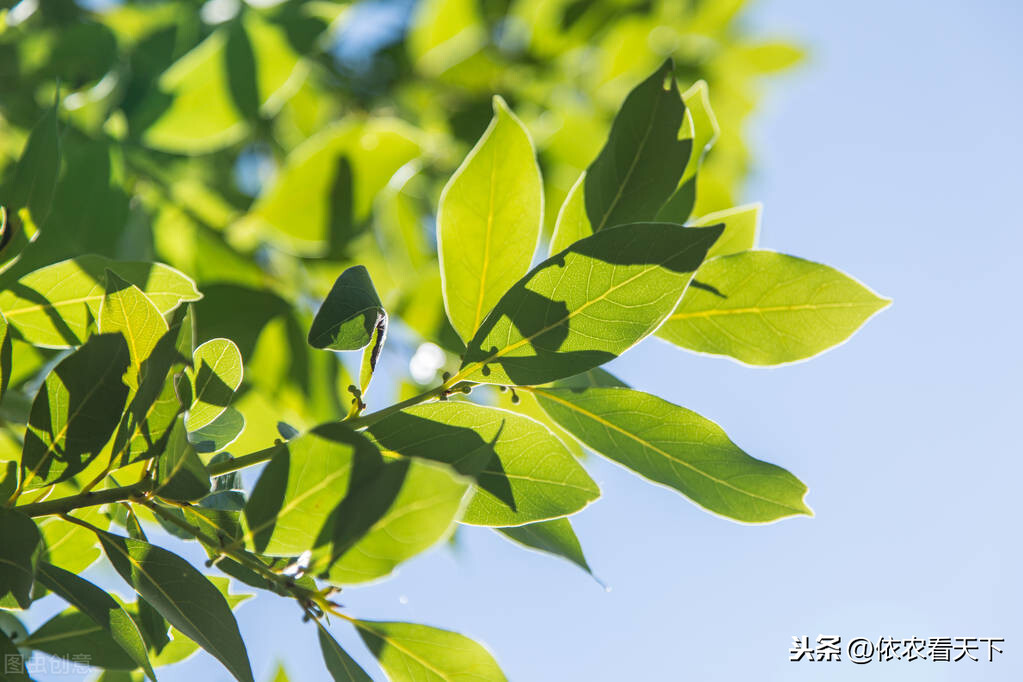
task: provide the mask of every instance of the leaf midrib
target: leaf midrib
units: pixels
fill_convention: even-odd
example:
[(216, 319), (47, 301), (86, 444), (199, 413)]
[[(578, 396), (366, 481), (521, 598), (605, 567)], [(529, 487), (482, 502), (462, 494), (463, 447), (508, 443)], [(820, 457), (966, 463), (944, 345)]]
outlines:
[(570, 320), (591, 306), (607, 298), (610, 294), (657, 269), (662, 268), (664, 264), (682, 255), (700, 244), (694, 243), (673, 254), (661, 262), (646, 268), (616, 285), (610, 287), (598, 296), (586, 302), (560, 319), (514, 343), (508, 345), (482, 360), (463, 366), (457, 374), (447, 382), (452, 385), (470, 375), (479, 368), (504, 356), (520, 347), (529, 343), (534, 339)]
[(846, 309), (866, 307), (876, 307), (879, 302), (869, 301), (859, 302), (813, 303), (770, 306), (756, 306), (740, 308), (719, 308), (675, 313), (670, 316), (668, 320), (675, 320), (719, 316), (755, 314), (778, 312), (791, 312), (807, 310), (832, 309)]
[(600, 424), (606, 428), (612, 429), (634, 440), (641, 445), (661, 455), (670, 461), (678, 463), (697, 474), (704, 477), (717, 484), (725, 487), (745, 496), (800, 513), (805, 511), (742, 489), (722, 479), (716, 477), (673, 455), (597, 414), (543, 390), (530, 387), (517, 387), (523, 390), (541, 395), (574, 411)]

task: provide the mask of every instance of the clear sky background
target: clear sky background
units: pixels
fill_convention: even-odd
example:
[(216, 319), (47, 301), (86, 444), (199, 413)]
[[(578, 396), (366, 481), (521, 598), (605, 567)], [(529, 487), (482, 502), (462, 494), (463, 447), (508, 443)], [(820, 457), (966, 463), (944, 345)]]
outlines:
[[(773, 370), (751, 369), (649, 340), (609, 367), (637, 388), (661, 395), (717, 421), (750, 454), (786, 467), (808, 484), (815, 515), (764, 526), (742, 526), (707, 514), (674, 492), (652, 485), (597, 457), (589, 463), (604, 497), (573, 520), (591, 565), (610, 591), (565, 561), (529, 552), (484, 529), (465, 528), (458, 551), (440, 548), (407, 564), (388, 582), (344, 592), (344, 605), (358, 617), (422, 622), (460, 631), (489, 645), (512, 681), (754, 680), (1003, 681), (1023, 679), (1023, 610), (1020, 484), (1023, 474), (1018, 433), (1021, 408), (1020, 295), (1023, 67), (1019, 40), (1023, 6), (1010, 0), (973, 2), (865, 1), (853, 3), (763, 0), (747, 15), (753, 34), (797, 39), (809, 49), (809, 60), (793, 74), (772, 82), (751, 131), (756, 169), (745, 198), (765, 202), (761, 246), (837, 266), (895, 301), (847, 344), (808, 362)], [(858, 637), (1005, 637), (1004, 653), (993, 662), (788, 663), (792, 635)], [(285, 599), (261, 598), (241, 606), (239, 619), (258, 680), (268, 680), (279, 658), (300, 682), (326, 679), (313, 629)], [(220, 665), (204, 654), (161, 672), (161, 680), (229, 680)], [(353, 630), (335, 622), (335, 636), (370, 672), (378, 670)]]

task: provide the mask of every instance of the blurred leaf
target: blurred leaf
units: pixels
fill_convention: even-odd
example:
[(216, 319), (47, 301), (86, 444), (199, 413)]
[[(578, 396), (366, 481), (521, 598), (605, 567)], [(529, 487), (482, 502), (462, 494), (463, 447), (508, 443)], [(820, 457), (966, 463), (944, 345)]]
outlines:
[(500, 532), (519, 544), (565, 558), (589, 573), (593, 574), (583, 554), (582, 548), (569, 520), (564, 518), (533, 523), (515, 527), (495, 528)]
[(193, 281), (173, 268), (157, 263), (131, 262), (117, 262), (98, 256), (88, 255), (64, 261), (42, 268), (24, 276), (8, 289), (0, 293), (0, 307), (10, 324), (24, 340), (41, 347), (64, 348), (80, 345), (85, 339), (90, 318), (98, 320), (104, 295), (105, 271), (109, 269), (144, 293), (163, 315), (171, 311), (184, 301), (194, 301), (201, 298)]
[(33, 127), (17, 165), (12, 183), (4, 203), (12, 210), (27, 207), (36, 223), (41, 225), (50, 212), (56, 188), (58, 174), (60, 169), (60, 137), (58, 127), (58, 107), (53, 105)]
[(189, 564), (179, 557), (161, 548), (142, 541), (124, 538), (102, 532), (97, 534), (107, 556), (119, 574), (127, 582), (170, 623), (222, 662), (235, 677), (243, 682), (253, 682), (247, 653), (229, 604), (219, 590)]
[(680, 229), (676, 224), (639, 223), (601, 231), (573, 244), (570, 248), (539, 264), (505, 294), (470, 343), (457, 378), (476, 382), (523, 385), (544, 383), (592, 369), (616, 357), (656, 329), (677, 304), (706, 252), (721, 233), (721, 228)]
[(600, 490), (564, 445), (542, 425), (522, 415), (468, 403), (438, 402), (411, 407), (389, 416), (370, 426), (368, 433), (381, 448), (408, 457), (416, 457), (450, 464), (459, 472), (476, 480), (476, 490), (461, 519), (463, 523), (488, 526), (508, 526), (565, 516), (576, 512), (600, 496)]
[[(299, 254), (318, 255), (330, 246), (339, 247), (355, 232), (353, 222), (360, 223), (368, 217), (375, 197), (399, 169), (420, 154), (419, 133), (407, 124), (397, 120), (378, 117), (363, 121), (350, 119), (330, 127), (307, 140), (291, 152), (273, 182), (261, 195), (252, 208), (250, 219), (270, 228), (272, 236), (285, 248)], [(296, 203), (295, 196), (304, 198)]]
[(121, 380), (131, 358), (123, 336), (119, 334), (94, 335), (80, 348), (61, 361), (49, 375), (33, 401), (22, 457), (22, 490), (30, 490), (66, 479), (83, 470), (99, 453), (116, 428), (127, 399), (128, 389)]
[(21, 659), (21, 652), (8, 635), (4, 628), (0, 626), (0, 654), (5, 662), (5, 682), (31, 682), (25, 671), (25, 659)]
[(749, 365), (774, 365), (801, 360), (822, 352), (844, 341), (872, 316), (890, 303), (854, 279), (828, 266), (769, 251), (750, 251), (711, 259), (702, 266), (693, 279), (701, 286), (691, 285), (679, 306), (660, 329), (658, 335), (675, 344), (694, 351), (729, 356)]
[[(156, 679), (148, 658), (144, 641), (138, 627), (126, 611), (111, 597), (104, 591), (87, 581), (70, 572), (56, 566), (44, 563), (39, 566), (39, 579), (46, 587), (93, 620), (95, 624), (105, 630), (134, 663), (142, 668), (151, 679)], [(56, 653), (58, 656), (64, 653), (82, 653), (69, 651)]]
[(194, 376), (193, 383), (193, 401), (188, 411), (185, 424), (188, 431), (194, 432), (210, 424), (226, 410), (235, 392), (241, 384), (243, 376), (242, 356), (234, 342), (228, 339), (218, 338), (202, 343), (193, 353)]
[(10, 327), (5, 316), (0, 312), (0, 400), (2, 400), (10, 381), (12, 369), (12, 360), (13, 350)]
[(493, 99), (494, 116), (487, 130), (445, 187), (440, 199), (437, 221), (437, 234), (445, 307), (452, 325), (464, 341), (471, 338), (485, 317), (505, 292), (529, 270), (540, 234), (543, 210), (542, 182), (531, 139), (524, 126), (499, 96)]
[(32, 589), (35, 578), (38, 561), (43, 549), (40, 533), (32, 519), (17, 511), (5, 506), (0, 506), (0, 598), (11, 594), (21, 608), (27, 609), (32, 601)]
[(708, 510), (742, 522), (768, 522), (796, 514), (813, 514), (803, 501), (807, 487), (784, 469), (752, 458), (734, 444), (717, 424), (690, 411), (648, 394), (624, 388), (591, 388), (583, 390), (544, 388), (534, 390), (542, 407), (560, 424), (597, 452), (655, 482), (674, 488)]
[(481, 645), (460, 634), (423, 625), (397, 622), (365, 621), (359, 620), (354, 622), (361, 637), (393, 682), (417, 682), (421, 680), (485, 680), (489, 682), (501, 682), (506, 679), (492, 655)]

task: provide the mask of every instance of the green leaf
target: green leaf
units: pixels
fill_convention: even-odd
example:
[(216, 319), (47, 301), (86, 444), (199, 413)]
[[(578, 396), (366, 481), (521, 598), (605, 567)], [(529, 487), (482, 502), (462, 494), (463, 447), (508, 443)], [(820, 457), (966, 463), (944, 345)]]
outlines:
[(721, 236), (707, 254), (707, 259), (754, 249), (758, 239), (762, 206), (759, 202), (707, 214), (689, 223), (690, 227), (704, 227), (712, 225), (723, 225), (724, 230)]
[[(95, 562), (100, 557), (101, 552), (91, 531), (87, 529), (56, 516), (49, 516), (39, 520), (37, 524), (42, 535), (46, 546), (45, 558), (47, 562), (74, 573), (80, 573)], [(110, 520), (100, 511), (101, 507), (87, 507), (75, 511), (75, 517), (102, 528), (106, 528)]]
[(228, 407), (223, 413), (212, 422), (201, 429), (187, 434), (188, 440), (194, 447), (197, 452), (205, 454), (220, 452), (229, 446), (239, 437), (245, 426), (244, 416), (235, 407)]
[(243, 376), (242, 356), (234, 342), (228, 339), (216, 338), (202, 344), (193, 352), (194, 379), (192, 383), (192, 392), (193, 400), (187, 414), (186, 425), (188, 432), (197, 431), (211, 423), (226, 410), (235, 392), (241, 384)]
[(398, 622), (364, 621), (353, 621), (361, 637), (376, 658), (392, 682), (448, 682), (478, 680), (489, 682), (500, 682), (506, 679), (494, 658), (483, 646), (460, 634), (423, 625)]
[(275, 446), (276, 451), (257, 481), (245, 509), (246, 543), (262, 554), (273, 556), (295, 556), (330, 541), (332, 532), (328, 525), (332, 515), (347, 493), (354, 469), (374, 471), (380, 466), (380, 453), (363, 437), (353, 432), (341, 423), (330, 423), (319, 426), (297, 438)]
[(156, 485), (154, 492), (157, 496), (170, 500), (189, 502), (196, 501), (206, 496), (211, 491), (211, 481), (203, 463), (187, 438), (183, 418), (179, 417), (171, 431), (165, 452), (159, 457), (156, 475)]
[(524, 275), (529, 268), (539, 239), (543, 216), (542, 180), (531, 140), (524, 126), (499, 96), (493, 98), (494, 117), (482, 137), (444, 188), (440, 199), (437, 217), (437, 235), (445, 308), (453, 326), (463, 340), (471, 338), (489, 312), (508, 288)]
[(660, 223), (639, 223), (601, 231), (577, 242), (564, 251), (539, 264), (504, 295), (471, 341), (456, 379), (488, 383), (528, 385), (541, 384), (589, 370), (612, 359), (654, 331), (675, 307), (709, 248), (721, 233), (720, 226), (695, 229)]
[(31, 682), (25, 671), (25, 660), (21, 655), (20, 651), (2, 627), (0, 627), (0, 655), (6, 664), (4, 682)]
[(129, 387), (137, 390), (142, 363), (150, 356), (160, 339), (168, 330), (168, 325), (159, 310), (139, 288), (127, 282), (109, 268), (106, 272), (106, 289), (100, 308), (98, 327), (101, 333), (121, 333), (126, 340), (134, 373), (129, 379)]
[(13, 348), (9, 325), (4, 315), (0, 312), (0, 401), (6, 392), (11, 377)]
[(704, 508), (732, 519), (745, 522), (768, 522), (796, 514), (813, 514), (803, 501), (807, 486), (784, 469), (751, 457), (733, 443), (717, 424), (687, 409), (674, 405), (655, 396), (625, 388), (591, 388), (582, 390), (544, 388), (532, 389), (541, 405), (553, 419), (595, 451), (653, 481), (676, 489)]
[(98, 455), (118, 425), (128, 394), (128, 388), (121, 380), (129, 364), (129, 350), (122, 334), (100, 334), (92, 337), (80, 348), (61, 361), (48, 376), (33, 401), (22, 456), (22, 490), (29, 490), (64, 480), (80, 472)]
[(5, 291), (0, 292), (0, 309), (24, 341), (43, 347), (66, 348), (80, 345), (87, 336), (90, 320), (98, 319), (105, 291), (105, 272), (109, 269), (144, 292), (162, 314), (172, 311), (183, 301), (194, 301), (201, 298), (193, 281), (173, 268), (157, 263), (112, 261), (99, 256), (87, 255), (53, 264), (25, 275)]
[(774, 365), (801, 360), (822, 352), (844, 341), (871, 317), (891, 303), (854, 279), (828, 266), (770, 251), (751, 251), (708, 260), (694, 276), (701, 286), (691, 286), (678, 307), (657, 334), (675, 344), (694, 351), (729, 356), (749, 365)]
[(12, 594), (19, 606), (24, 609), (29, 607), (32, 601), (32, 589), (35, 578), (38, 561), (43, 548), (39, 531), (32, 519), (13, 509), (0, 505), (0, 597)]
[(696, 202), (697, 184), (697, 175), (704, 157), (716, 140), (720, 131), (717, 120), (710, 106), (709, 95), (706, 82), (701, 79), (682, 95), (688, 113), (693, 123), (693, 152), (690, 156), (681, 180), (680, 186), (657, 214), (655, 219), (682, 224), (688, 221)]
[[(338, 248), (354, 234), (355, 226), (369, 217), (374, 199), (400, 168), (420, 155), (419, 132), (402, 121), (385, 118), (359, 119), (353, 116), (309, 138), (290, 153), (273, 182), (254, 204), (248, 220), (267, 228), (281, 246), (295, 253), (313, 255), (321, 253), (331, 246)], [(295, 202), (298, 195), (303, 201)]]
[(649, 77), (630, 92), (614, 120), (607, 142), (586, 173), (584, 194), (587, 214), (594, 232), (617, 225), (653, 219), (678, 186), (692, 151), (692, 135), (680, 134), (686, 119), (686, 108), (678, 89), (671, 60), (667, 61)]
[(388, 575), (402, 562), (424, 551), (444, 538), (451, 530), (463, 506), (469, 484), (467, 480), (453, 475), (452, 469), (429, 462), (404, 459), (388, 460), (370, 479), (361, 478), (357, 487), (354, 481), (343, 503), (338, 509), (332, 533), (330, 551), (313, 557), (309, 569), (310, 574), (319, 574), (331, 583), (345, 585), (362, 583)]
[(586, 178), (585, 170), (571, 188), (562, 205), (558, 214), (549, 249), (549, 255), (553, 255), (568, 248), (577, 241), (591, 235), (594, 231), (587, 215), (584, 197), (584, 185)]
[(88, 615), (72, 607), (57, 614), (41, 625), (25, 641), (23, 645), (59, 658), (69, 659), (73, 656), (88, 655), (88, 665), (109, 670), (127, 671), (137, 669), (139, 664), (128, 655), (122, 647), (105, 628)]
[(190, 341), (191, 327), (184, 324), (178, 324), (163, 334), (138, 368), (140, 379), (138, 389), (131, 397), (128, 408), (122, 416), (113, 444), (112, 457), (119, 458), (121, 466), (162, 453), (172, 426), (183, 408), (175, 392), (172, 371), (184, 369), (186, 356), (181, 352), (191, 353)]
[(89, 582), (68, 571), (43, 562), (38, 569), (39, 580), (43, 585), (90, 618), (107, 632), (136, 665), (140, 666), (152, 680), (156, 679), (147, 655), (147, 647), (137, 626), (129, 614), (107, 593)]
[(364, 348), (370, 343), (378, 326), (387, 322), (387, 315), (365, 267), (360, 264), (348, 268), (338, 277), (313, 319), (308, 338), (309, 343), (313, 348), (341, 351), (352, 351)]
[(587, 572), (592, 574), (578, 539), (568, 519), (555, 519), (516, 527), (496, 528), (496, 530), (519, 544), (567, 559)]
[(32, 129), (14, 172), (14, 177), (5, 203), (14, 210), (24, 207), (28, 208), (35, 224), (41, 224), (49, 213), (54, 195), (60, 166), (60, 139), (58, 127), (58, 110), (56, 105), (46, 111)]
[(464, 402), (438, 402), (407, 408), (372, 425), (367, 432), (381, 448), (408, 457), (416, 457), (450, 464), (459, 472), (474, 479), (477, 488), (462, 517), (462, 523), (489, 526), (509, 526), (565, 516), (576, 512), (600, 496), (600, 490), (564, 445), (540, 423), (519, 414)]
[(319, 643), (323, 658), (334, 682), (373, 682), (369, 676), (340, 646), (319, 621), (317, 621)]
[(222, 593), (201, 574), (181, 558), (161, 548), (139, 540), (129, 539), (98, 531), (97, 535), (107, 556), (121, 577), (127, 582), (172, 625), (201, 646), (224, 664), (235, 677), (243, 682), (252, 682), (253, 678), (246, 650), (230, 607)]

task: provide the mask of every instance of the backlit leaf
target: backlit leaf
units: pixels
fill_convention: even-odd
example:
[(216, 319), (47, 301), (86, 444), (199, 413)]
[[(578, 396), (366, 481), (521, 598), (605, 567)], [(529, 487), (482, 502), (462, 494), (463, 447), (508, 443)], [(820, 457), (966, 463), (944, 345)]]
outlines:
[(661, 207), (677, 188), (691, 154), (693, 142), (691, 132), (684, 134), (683, 125), (686, 121), (686, 109), (673, 74), (673, 65), (670, 59), (629, 93), (615, 119), (606, 144), (587, 171), (584, 184), (586, 210), (594, 232), (618, 225), (653, 219)]
[(341, 647), (325, 628), (317, 620), (318, 630), (318, 636), (320, 647), (325, 664), (334, 682), (372, 682), (369, 676)]
[(566, 250), (539, 264), (505, 294), (470, 343), (456, 378), (479, 382), (524, 385), (545, 383), (586, 371), (611, 360), (654, 331), (675, 307), (707, 252), (721, 232), (720, 226), (695, 229), (660, 223), (639, 223), (601, 231), (575, 243)]
[(58, 128), (58, 108), (54, 106), (46, 111), (33, 127), (21, 156), (15, 169), (9, 195), (4, 199), (4, 203), (13, 210), (24, 207), (28, 208), (35, 223), (41, 225), (50, 211), (60, 167), (60, 140)]
[(543, 213), (542, 182), (532, 143), (524, 126), (499, 96), (493, 99), (494, 117), (479, 141), (447, 184), (440, 198), (437, 220), (438, 247), (445, 305), (451, 323), (464, 341), (471, 338), (485, 317), (506, 290), (528, 271), (540, 235)]
[(871, 317), (890, 303), (854, 279), (828, 266), (769, 251), (751, 251), (708, 260), (699, 270), (678, 307), (660, 329), (658, 335), (675, 344), (694, 351), (729, 356), (749, 365), (773, 365), (805, 359), (843, 342)]
[(99, 328), (100, 333), (121, 333), (125, 338), (135, 375), (129, 378), (132, 389), (137, 389), (142, 363), (148, 358), (160, 339), (168, 330), (167, 322), (156, 307), (137, 286), (128, 283), (109, 268), (106, 272), (106, 287), (104, 297), (100, 307)]
[(499, 528), (495, 529), (519, 544), (567, 559), (587, 572), (592, 573), (584, 555), (582, 548), (569, 520), (565, 518), (527, 524), (522, 526)]
[(163, 315), (173, 310), (182, 302), (201, 299), (193, 281), (173, 268), (157, 263), (111, 261), (99, 256), (87, 255), (53, 264), (25, 275), (7, 290), (0, 292), (0, 308), (10, 324), (28, 342), (42, 347), (65, 348), (79, 345), (85, 341), (89, 319), (99, 319), (105, 288), (105, 272), (108, 268), (126, 281), (138, 287)]
[(386, 324), (387, 315), (365, 267), (358, 264), (345, 270), (337, 279), (314, 317), (307, 340), (314, 348), (347, 351), (359, 350), (369, 345), (379, 324)]
[(83, 470), (99, 453), (116, 428), (128, 395), (128, 388), (121, 379), (129, 364), (129, 350), (122, 334), (102, 334), (91, 337), (83, 346), (61, 361), (47, 377), (33, 402), (22, 455), (23, 489), (29, 490), (63, 480)]
[(439, 402), (407, 408), (372, 425), (367, 432), (381, 448), (408, 457), (415, 457), (447, 463), (476, 482), (476, 490), (462, 517), (462, 523), (489, 526), (509, 526), (565, 516), (576, 512), (600, 496), (600, 490), (566, 447), (540, 423), (519, 414), (469, 403)]
[(228, 339), (216, 338), (201, 344), (193, 353), (194, 378), (192, 384), (192, 392), (193, 400), (187, 414), (186, 425), (188, 431), (196, 431), (211, 423), (226, 410), (235, 392), (241, 384), (243, 376), (242, 356), (234, 342)]
[(203, 463), (187, 438), (183, 418), (179, 417), (171, 431), (165, 450), (159, 458), (156, 474), (156, 486), (153, 492), (164, 499), (188, 502), (197, 501), (209, 493), (211, 488), (210, 478)]
[(127, 582), (172, 625), (197, 643), (223, 663), (238, 680), (249, 682), (253, 680), (246, 650), (230, 607), (224, 596), (209, 580), (181, 558), (166, 550), (139, 540), (125, 538), (102, 532), (97, 534), (108, 558), (122, 578)]
[(743, 522), (766, 522), (797, 514), (812, 514), (803, 501), (807, 487), (784, 469), (751, 457), (732, 442), (717, 424), (691, 411), (645, 393), (625, 388), (591, 388), (582, 390), (543, 388), (533, 389), (541, 405), (556, 421), (595, 451), (653, 481), (674, 488), (708, 510)]
[(468, 682), (475, 680), (490, 682), (501, 682), (506, 679), (496, 661), (484, 647), (461, 634), (418, 624), (359, 620), (354, 623), (361, 637), (393, 682)]
[(689, 223), (690, 227), (703, 227), (721, 224), (724, 228), (723, 233), (708, 252), (707, 259), (715, 257), (754, 249), (758, 239), (760, 224), (761, 204), (756, 203), (728, 209), (707, 214)]

